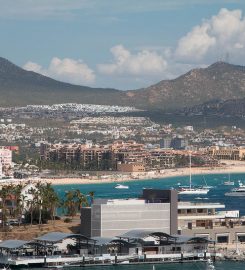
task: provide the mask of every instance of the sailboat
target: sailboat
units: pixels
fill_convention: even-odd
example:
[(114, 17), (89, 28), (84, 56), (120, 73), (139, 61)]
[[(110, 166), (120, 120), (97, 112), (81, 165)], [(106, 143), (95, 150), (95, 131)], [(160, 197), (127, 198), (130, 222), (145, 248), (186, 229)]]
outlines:
[(201, 186), (201, 188), (210, 189), (214, 188), (214, 186), (207, 185), (207, 183), (205, 178), (203, 175), (203, 179), (205, 183), (205, 185)]
[(185, 188), (183, 188), (179, 189), (178, 194), (185, 195), (199, 194), (204, 195), (208, 193), (209, 191), (209, 189), (207, 188), (193, 188), (192, 186), (192, 182), (191, 165), (191, 152), (189, 155), (189, 167), (190, 171), (189, 182), (189, 187)]
[(233, 186), (235, 184), (233, 180), (232, 182), (230, 179), (230, 172), (229, 175), (229, 180), (224, 182), (224, 185), (231, 186)]

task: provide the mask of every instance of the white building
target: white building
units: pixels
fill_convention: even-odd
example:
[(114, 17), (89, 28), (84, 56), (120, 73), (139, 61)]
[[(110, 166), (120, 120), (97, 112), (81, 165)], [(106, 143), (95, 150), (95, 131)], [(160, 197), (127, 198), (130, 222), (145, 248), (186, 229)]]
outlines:
[(81, 210), (81, 233), (88, 237), (114, 237), (125, 233), (131, 230), (143, 230), (163, 232), (169, 234), (177, 234), (177, 192), (173, 190), (162, 190), (144, 189), (142, 198), (138, 199), (95, 199), (91, 207), (83, 208)]
[(8, 149), (2, 148), (0, 148), (0, 177), (4, 176), (2, 175), (4, 174), (12, 168), (12, 151)]

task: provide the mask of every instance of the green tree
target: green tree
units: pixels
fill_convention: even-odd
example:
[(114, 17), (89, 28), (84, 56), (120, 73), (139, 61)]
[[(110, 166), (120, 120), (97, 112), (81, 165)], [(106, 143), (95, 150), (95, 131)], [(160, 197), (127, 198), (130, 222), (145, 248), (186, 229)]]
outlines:
[(2, 227), (4, 230), (5, 226), (5, 223), (7, 219), (8, 214), (6, 202), (9, 197), (11, 194), (11, 187), (8, 185), (4, 186), (3, 185), (0, 191), (0, 198), (2, 199), (1, 204), (2, 202), (1, 206), (2, 210)]

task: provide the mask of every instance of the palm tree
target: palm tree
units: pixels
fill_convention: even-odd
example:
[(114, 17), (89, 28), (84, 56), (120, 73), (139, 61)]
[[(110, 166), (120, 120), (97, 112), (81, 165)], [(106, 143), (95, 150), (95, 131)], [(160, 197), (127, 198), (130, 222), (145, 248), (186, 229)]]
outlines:
[(19, 198), (18, 204), (19, 206), (18, 208), (19, 212), (18, 210), (19, 214), (19, 227), (20, 225), (21, 221), (23, 213), (24, 213), (25, 208), (27, 201), (27, 196), (22, 194), (21, 194)]
[(20, 184), (19, 184), (15, 186), (11, 186), (12, 193), (14, 196), (15, 204), (14, 202), (13, 216), (16, 217), (14, 218), (19, 217), (21, 210), (21, 193), (23, 186)]
[(31, 225), (32, 227), (33, 221), (33, 213), (35, 206), (36, 208), (37, 200), (37, 194), (36, 189), (32, 187), (31, 190), (30, 188), (28, 192), (31, 196), (32, 194), (32, 199), (29, 199), (27, 202), (27, 206), (30, 212)]
[(76, 204), (74, 200), (74, 193), (73, 191), (70, 191), (66, 192), (66, 193), (63, 206), (67, 209), (67, 214), (72, 217), (74, 217), (76, 213)]
[(35, 192), (37, 202), (38, 212), (39, 213), (38, 222), (39, 226), (41, 225), (42, 221), (42, 215), (43, 203), (44, 189), (44, 185), (40, 182), (39, 181), (36, 185), (36, 194)]
[(4, 230), (5, 227), (5, 223), (7, 219), (7, 212), (6, 201), (10, 194), (10, 189), (8, 185), (4, 186), (3, 185), (0, 191), (0, 197), (2, 200), (2, 226)]
[(78, 211), (80, 211), (80, 210), (83, 206), (87, 206), (89, 205), (88, 202), (86, 195), (84, 195), (81, 191), (77, 189), (74, 193), (74, 198), (76, 201), (76, 206)]
[(88, 195), (89, 195), (90, 199), (90, 207), (92, 205), (94, 201), (94, 197), (95, 193), (94, 191), (90, 191)]
[(54, 193), (51, 193), (49, 197), (50, 201), (50, 211), (51, 217), (53, 221), (53, 224), (54, 226), (56, 213), (57, 208), (60, 204), (60, 200), (57, 194), (53, 192)]
[(56, 213), (56, 209), (60, 204), (60, 200), (58, 196), (54, 190), (51, 184), (52, 183), (46, 183), (43, 187), (43, 192), (42, 196), (43, 204), (43, 208), (49, 212), (54, 224), (55, 215)]

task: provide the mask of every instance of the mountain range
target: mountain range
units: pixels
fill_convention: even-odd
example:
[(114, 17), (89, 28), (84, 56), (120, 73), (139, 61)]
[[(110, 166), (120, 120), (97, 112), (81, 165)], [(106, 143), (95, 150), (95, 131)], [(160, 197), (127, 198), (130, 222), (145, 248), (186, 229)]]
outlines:
[(168, 111), (183, 110), (187, 110), (207, 103), (217, 101), (223, 104), (224, 101), (240, 99), (239, 104), (245, 103), (245, 67), (221, 62), (217, 62), (205, 68), (194, 69), (172, 80), (164, 80), (154, 85), (142, 89), (125, 91), (107, 88), (94, 88), (69, 84), (55, 80), (31, 71), (27, 71), (3, 58), (0, 58), (0, 106), (8, 107), (11, 106), (22, 106), (30, 104), (48, 104), (74, 102), (79, 103), (134, 106), (139, 109)]

